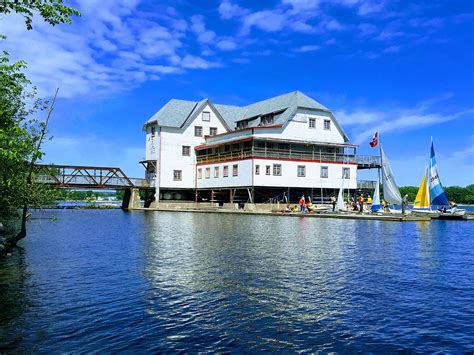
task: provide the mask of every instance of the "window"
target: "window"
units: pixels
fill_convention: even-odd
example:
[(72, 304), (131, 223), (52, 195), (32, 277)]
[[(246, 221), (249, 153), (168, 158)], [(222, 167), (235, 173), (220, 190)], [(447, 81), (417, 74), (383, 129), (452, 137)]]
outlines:
[(224, 166), (223, 169), (223, 177), (228, 177), (228, 166)]
[(350, 168), (343, 168), (342, 171), (342, 178), (345, 179), (350, 179)]
[(202, 170), (200, 167), (197, 171), (197, 179), (202, 179)]
[(190, 156), (190, 146), (182, 146), (182, 155), (185, 156)]
[(202, 112), (202, 121), (204, 121), (209, 122), (210, 120), (210, 112)]
[(215, 127), (210, 127), (209, 130), (209, 135), (216, 135), (217, 133), (217, 128)]
[(255, 175), (259, 175), (260, 173), (260, 166), (259, 165), (255, 165)]
[(233, 164), (233, 168), (232, 170), (233, 176), (238, 176), (238, 166), (236, 163), (234, 166)]
[(214, 167), (214, 178), (218, 178), (219, 176), (219, 167)]
[(266, 169), (265, 171), (266, 175), (270, 175), (271, 173), (271, 167), (270, 165), (266, 165)]
[(229, 146), (231, 145), (225, 145), (224, 150), (225, 152), (229, 152), (231, 147)]
[(152, 126), (151, 129), (151, 136), (154, 137), (155, 135), (155, 130), (156, 130), (154, 126)]
[(202, 126), (195, 126), (194, 129), (194, 136), (197, 137), (202, 137)]
[(316, 119), (314, 118), (309, 118), (308, 124), (309, 126), (309, 128), (314, 129), (316, 128)]
[(303, 165), (298, 165), (297, 170), (297, 176), (300, 177), (305, 177), (306, 175), (306, 167)]
[(273, 124), (274, 120), (274, 118), (273, 113), (271, 114), (269, 114), (261, 116), (261, 120), (260, 125), (268, 125)]
[(328, 167), (326, 166), (321, 166), (321, 170), (320, 177), (323, 178), (328, 178)]
[(273, 164), (273, 175), (276, 176), (281, 176), (281, 164)]
[(182, 170), (174, 170), (173, 173), (173, 180), (176, 181), (181, 181), (182, 179)]
[(330, 130), (331, 128), (331, 121), (329, 120), (324, 120), (324, 129), (326, 130)]
[(242, 129), (248, 127), (248, 120), (243, 120), (245, 121), (241, 121), (237, 122), (237, 129)]
[(205, 178), (208, 179), (210, 178), (210, 168), (206, 168), (205, 171)]

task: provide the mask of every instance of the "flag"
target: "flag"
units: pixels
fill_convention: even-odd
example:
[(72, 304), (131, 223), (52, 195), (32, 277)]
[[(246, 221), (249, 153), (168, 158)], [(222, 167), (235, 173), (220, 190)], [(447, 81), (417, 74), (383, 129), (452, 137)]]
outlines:
[(378, 144), (378, 132), (375, 132), (375, 133), (370, 143), (369, 143), (371, 147), (376, 147)]

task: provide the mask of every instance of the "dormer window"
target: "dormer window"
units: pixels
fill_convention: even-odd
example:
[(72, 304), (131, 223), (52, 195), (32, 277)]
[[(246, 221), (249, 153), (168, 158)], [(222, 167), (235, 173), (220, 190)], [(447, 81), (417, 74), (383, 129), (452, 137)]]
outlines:
[(247, 120), (243, 120), (245, 121), (241, 121), (237, 122), (237, 129), (243, 129), (248, 127), (248, 125), (249, 121)]
[(202, 121), (204, 121), (209, 122), (210, 120), (210, 112), (202, 112)]
[(269, 114), (261, 116), (261, 120), (260, 125), (269, 125), (274, 123), (274, 117), (273, 113), (271, 114)]

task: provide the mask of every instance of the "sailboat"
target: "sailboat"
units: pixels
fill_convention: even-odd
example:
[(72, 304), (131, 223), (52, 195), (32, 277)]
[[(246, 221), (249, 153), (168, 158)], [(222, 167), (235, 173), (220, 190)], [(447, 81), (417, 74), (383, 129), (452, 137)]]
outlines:
[(382, 208), (380, 200), (380, 193), (379, 188), (380, 182), (380, 178), (378, 178), (376, 184), (374, 191), (371, 208), (372, 212), (378, 212), (382, 211)]
[[(387, 157), (381, 145), (380, 146), (381, 161), (382, 171), (382, 181), (384, 200), (391, 205), (402, 205), (402, 198), (398, 186), (396, 182)], [(397, 210), (391, 210), (392, 213), (397, 212), (402, 212)]]
[(428, 181), (428, 167), (427, 167), (421, 183), (418, 190), (414, 203), (413, 210), (416, 214), (429, 215), (434, 217), (439, 215), (439, 211), (431, 209), (430, 196), (429, 186)]
[[(427, 214), (444, 219), (455, 219), (462, 218), (467, 210), (454, 207), (449, 208), (449, 202), (439, 178), (437, 165), (434, 148), (433, 140), (431, 140), (431, 148), (429, 166), (426, 170), (418, 191), (413, 209), (414, 212), (418, 214)], [(436, 207), (433, 211), (432, 207)]]

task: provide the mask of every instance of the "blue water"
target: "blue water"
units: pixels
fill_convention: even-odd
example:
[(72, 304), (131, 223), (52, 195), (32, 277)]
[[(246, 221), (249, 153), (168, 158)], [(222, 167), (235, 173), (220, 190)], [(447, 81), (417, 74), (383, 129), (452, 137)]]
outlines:
[(293, 351), (379, 351), (453, 352), (474, 350), (474, 223), (465, 221), (399, 222), (363, 221), (263, 216), (151, 212), (126, 213), (120, 210), (51, 210), (37, 213), (29, 225), (29, 235), (21, 244), (21, 250), (0, 261), (0, 350), (20, 352), (105, 352), (218, 351), (224, 352)]

